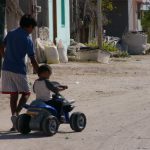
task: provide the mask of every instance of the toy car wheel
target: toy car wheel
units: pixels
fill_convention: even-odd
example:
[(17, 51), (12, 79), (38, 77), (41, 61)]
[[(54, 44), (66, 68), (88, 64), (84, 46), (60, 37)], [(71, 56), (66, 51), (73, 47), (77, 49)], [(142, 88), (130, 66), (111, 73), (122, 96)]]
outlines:
[(52, 136), (56, 134), (58, 130), (59, 124), (57, 118), (53, 116), (49, 116), (47, 117), (43, 120), (42, 127), (43, 132), (48, 136)]
[(85, 114), (78, 112), (76, 112), (72, 114), (70, 118), (70, 125), (71, 129), (77, 132), (81, 132), (83, 129), (84, 131), (84, 129), (86, 126), (86, 118)]
[(26, 114), (21, 114), (23, 115), (18, 116), (17, 123), (18, 121), (17, 126), (18, 133), (19, 132), (23, 134), (27, 134), (31, 132), (31, 130), (29, 126), (30, 120), (31, 120), (31, 116), (30, 116)]

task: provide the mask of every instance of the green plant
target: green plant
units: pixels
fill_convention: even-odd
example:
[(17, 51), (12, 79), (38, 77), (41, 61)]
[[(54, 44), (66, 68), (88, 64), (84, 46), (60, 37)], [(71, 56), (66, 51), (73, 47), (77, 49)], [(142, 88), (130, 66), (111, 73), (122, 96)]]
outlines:
[(150, 10), (148, 11), (143, 12), (142, 22), (142, 26), (144, 30), (144, 32), (145, 30), (148, 35), (148, 42), (150, 42)]
[(103, 50), (110, 52), (116, 52), (120, 50), (112, 43), (103, 42)]
[(86, 43), (85, 44), (86, 46), (91, 48), (94, 49), (98, 49), (98, 45), (97, 42), (93, 41), (92, 42)]
[(112, 56), (114, 57), (119, 58), (122, 57), (120, 58), (130, 57), (129, 53), (126, 51), (120, 51), (114, 55)]
[(103, 0), (102, 3), (102, 7), (104, 12), (109, 12), (113, 10), (114, 8), (113, 0)]
[[(127, 51), (121, 51), (116, 47), (114, 43), (111, 43), (103, 42), (103, 50), (104, 50), (108, 52), (114, 53), (113, 56), (114, 57), (120, 57), (124, 58), (125, 57), (129, 57), (129, 55)], [(93, 49), (98, 49), (98, 45), (96, 41), (91, 41), (93, 42), (86, 43), (85, 45)]]
[[(117, 47), (112, 43), (103, 42), (103, 50), (110, 52), (114, 52), (119, 51)], [(94, 49), (98, 49), (98, 45), (97, 42), (93, 41), (92, 42), (86, 43), (85, 44), (86, 46), (91, 48)]]
[(145, 12), (144, 13), (142, 20), (142, 24), (143, 28), (147, 30), (150, 26), (150, 10)]

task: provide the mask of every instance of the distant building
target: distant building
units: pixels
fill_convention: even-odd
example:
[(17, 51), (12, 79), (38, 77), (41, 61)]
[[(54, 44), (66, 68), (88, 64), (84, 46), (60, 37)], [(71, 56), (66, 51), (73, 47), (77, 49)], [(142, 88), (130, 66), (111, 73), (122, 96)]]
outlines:
[(145, 6), (149, 0), (113, 0), (113, 2), (116, 7), (111, 13), (107, 14), (107, 16), (110, 21), (110, 22), (107, 26), (103, 27), (106, 29), (106, 34), (111, 36), (115, 36), (122, 37), (122, 36), (125, 32), (132, 31), (142, 31), (141, 20), (141, 11), (142, 7), (146, 7)]
[(146, 11), (150, 10), (150, 0), (143, 0), (142, 7), (141, 5), (141, 10)]

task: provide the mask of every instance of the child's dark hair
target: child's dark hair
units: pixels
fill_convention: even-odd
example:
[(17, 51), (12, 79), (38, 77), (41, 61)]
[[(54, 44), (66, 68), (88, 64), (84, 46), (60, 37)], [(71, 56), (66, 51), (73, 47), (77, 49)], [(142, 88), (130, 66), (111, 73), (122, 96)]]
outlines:
[(52, 74), (52, 68), (50, 66), (46, 65), (41, 65), (38, 69), (38, 77), (41, 73), (48, 72), (51, 74)]
[(37, 26), (37, 22), (36, 21), (32, 16), (33, 15), (28, 14), (24, 14), (26, 15), (23, 15), (20, 21), (20, 27), (24, 28), (28, 28), (28, 27), (32, 26), (33, 28)]

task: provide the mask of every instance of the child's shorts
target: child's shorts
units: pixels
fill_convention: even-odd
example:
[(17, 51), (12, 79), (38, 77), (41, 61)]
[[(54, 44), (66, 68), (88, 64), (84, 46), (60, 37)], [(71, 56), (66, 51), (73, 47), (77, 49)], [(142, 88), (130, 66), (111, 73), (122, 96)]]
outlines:
[(15, 73), (8, 71), (2, 71), (2, 93), (5, 94), (28, 94), (26, 95), (30, 94), (30, 90), (28, 82), (27, 75), (24, 75)]

